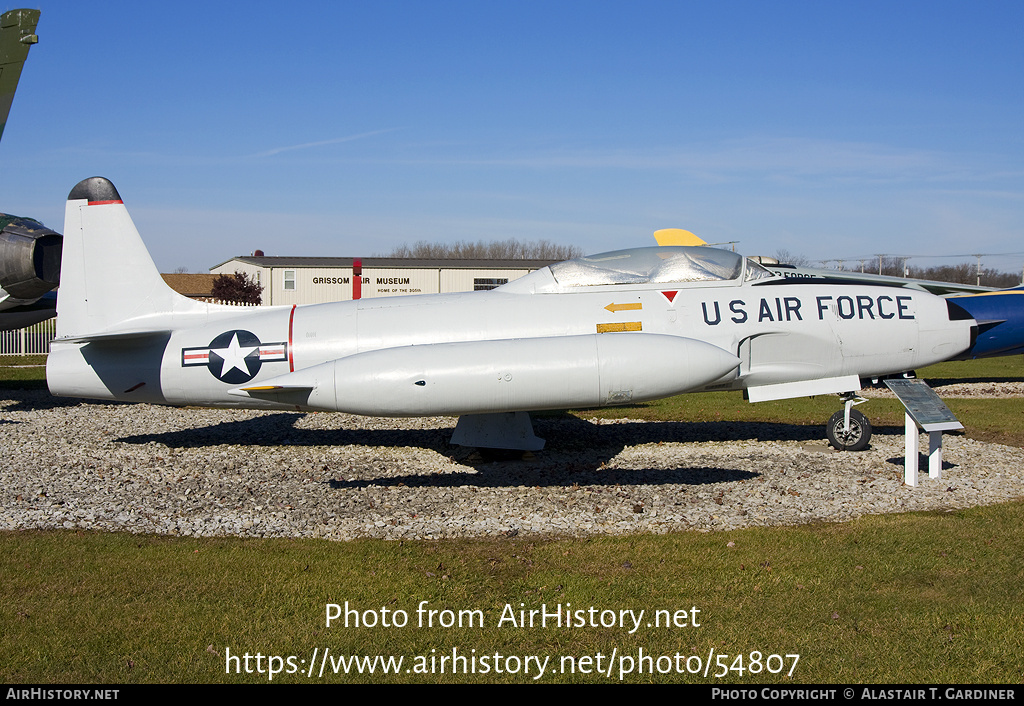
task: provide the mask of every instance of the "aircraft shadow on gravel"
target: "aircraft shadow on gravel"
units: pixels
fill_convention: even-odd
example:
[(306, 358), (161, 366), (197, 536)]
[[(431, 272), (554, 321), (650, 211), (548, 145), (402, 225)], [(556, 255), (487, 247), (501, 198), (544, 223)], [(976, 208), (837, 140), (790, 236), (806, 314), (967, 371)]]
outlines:
[[(335, 479), (327, 482), (336, 489), (372, 486), (445, 487), (472, 485), (483, 487), (585, 485), (611, 485), (710, 484), (752, 479), (759, 473), (731, 468), (716, 468), (704, 464), (692, 467), (624, 469), (603, 467), (627, 446), (666, 443), (697, 443), (711, 441), (778, 441), (823, 442), (819, 425), (737, 422), (652, 422), (634, 421), (596, 425), (571, 415), (540, 416), (535, 420), (538, 429), (550, 440), (547, 449), (525, 459), (499, 460), (479, 454), (473, 449), (448, 444), (449, 428), (421, 429), (303, 429), (295, 426), (305, 415), (301, 413), (282, 413), (192, 429), (122, 437), (117, 441), (133, 444), (157, 443), (173, 448), (199, 448), (222, 445), (258, 447), (297, 446), (334, 446), (411, 447), (432, 450), (463, 465), (477, 469), (477, 473), (381, 475), (375, 478)], [(902, 434), (902, 427), (882, 427), (880, 433)], [(762, 453), (764, 448), (753, 446), (748, 453)]]
[[(407, 446), (431, 449), (448, 456), (471, 453), (471, 449), (451, 445), (448, 441), (451, 428), (419, 429), (305, 429), (294, 426), (306, 414), (292, 412), (267, 415), (250, 419), (170, 432), (126, 436), (118, 440), (127, 443), (144, 443), (155, 442), (174, 448), (192, 448), (228, 444), (248, 446)], [(549, 446), (537, 454), (541, 457), (602, 447), (615, 448), (652, 443), (690, 443), (752, 440), (775, 441), (824, 442), (821, 425), (734, 421), (708, 422), (635, 421), (595, 424), (571, 415), (537, 417), (534, 424), (548, 436)], [(902, 427), (880, 427), (876, 431), (902, 433)]]
[(332, 489), (354, 489), (374, 486), (385, 487), (441, 488), (472, 486), (484, 488), (517, 487), (622, 486), (693, 485), (708, 485), (754, 479), (761, 474), (737, 469), (707, 467), (685, 468), (645, 468), (637, 469), (601, 468), (601, 464), (581, 459), (569, 464), (551, 462), (541, 465), (526, 461), (491, 462), (481, 467), (478, 473), (435, 473), (427, 475), (409, 475), (350, 480), (334, 479), (327, 482)]
[[(14, 388), (15, 382), (7, 382), (6, 385), (0, 384), (0, 404), (4, 403), (2, 409), (10, 411), (38, 411), (83, 405), (96, 405), (95, 401), (82, 399), (66, 398), (61, 398), (50, 395), (43, 382), (41, 385), (22, 385), (23, 381), (17, 381), (18, 386)], [(112, 404), (123, 404), (115, 402)]]

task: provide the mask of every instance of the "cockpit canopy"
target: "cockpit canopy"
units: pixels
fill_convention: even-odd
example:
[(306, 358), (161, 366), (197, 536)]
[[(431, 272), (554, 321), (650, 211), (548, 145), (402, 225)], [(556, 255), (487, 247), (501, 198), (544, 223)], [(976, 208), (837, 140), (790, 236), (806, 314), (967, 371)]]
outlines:
[(670, 246), (666, 247), (629, 249), (578, 258), (555, 264), (550, 267), (552, 274), (558, 283), (564, 286), (591, 286), (615, 284), (637, 284), (729, 280), (737, 278), (742, 271), (742, 257), (727, 250), (693, 246)]
[(570, 288), (609, 285), (633, 285), (738, 281), (742, 276), (746, 281), (774, 276), (770, 271), (734, 252), (705, 246), (664, 246), (627, 249), (577, 258), (551, 265), (501, 287), (506, 291), (564, 291)]

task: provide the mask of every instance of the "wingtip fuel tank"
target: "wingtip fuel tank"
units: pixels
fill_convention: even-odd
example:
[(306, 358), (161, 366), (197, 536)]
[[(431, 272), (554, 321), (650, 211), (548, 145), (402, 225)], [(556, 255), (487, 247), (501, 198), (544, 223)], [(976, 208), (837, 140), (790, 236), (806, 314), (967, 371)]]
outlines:
[(264, 381), (257, 386), (232, 389), (232, 395), (289, 402), (304, 408), (367, 415), (404, 416), (452, 415), (608, 406), (661, 398), (703, 387), (735, 370), (740, 361), (735, 355), (705, 342), (682, 337), (655, 334), (634, 333), (621, 335), (592, 334), (588, 335), (461, 342), (387, 348), (352, 355)]

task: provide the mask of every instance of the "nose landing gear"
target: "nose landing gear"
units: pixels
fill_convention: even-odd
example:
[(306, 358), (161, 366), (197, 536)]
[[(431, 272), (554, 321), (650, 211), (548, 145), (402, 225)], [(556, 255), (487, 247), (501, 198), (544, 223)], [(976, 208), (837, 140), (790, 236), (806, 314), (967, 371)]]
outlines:
[(872, 433), (872, 428), (870, 423), (864, 415), (851, 407), (867, 400), (852, 392), (841, 396), (844, 403), (844, 410), (836, 413), (830, 418), (826, 426), (826, 434), (830, 444), (839, 451), (860, 451), (868, 447)]

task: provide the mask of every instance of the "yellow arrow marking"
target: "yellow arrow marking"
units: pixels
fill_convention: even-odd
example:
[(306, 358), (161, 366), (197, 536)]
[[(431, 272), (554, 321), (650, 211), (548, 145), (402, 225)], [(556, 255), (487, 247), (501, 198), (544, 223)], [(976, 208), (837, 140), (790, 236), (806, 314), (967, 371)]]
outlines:
[(606, 306), (605, 309), (611, 312), (616, 312), (626, 310), (642, 310), (642, 303), (636, 302), (638, 303), (631, 303), (617, 304), (613, 303)]

